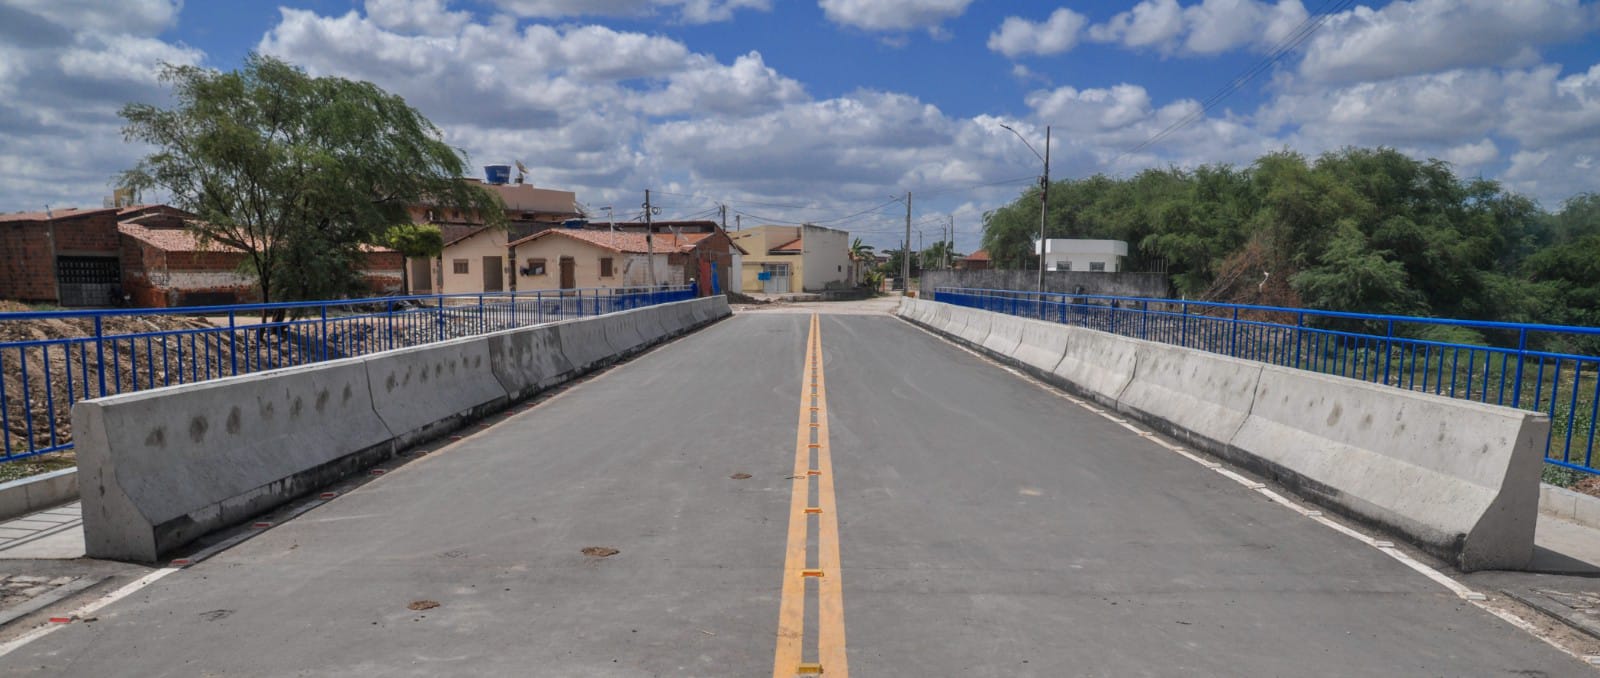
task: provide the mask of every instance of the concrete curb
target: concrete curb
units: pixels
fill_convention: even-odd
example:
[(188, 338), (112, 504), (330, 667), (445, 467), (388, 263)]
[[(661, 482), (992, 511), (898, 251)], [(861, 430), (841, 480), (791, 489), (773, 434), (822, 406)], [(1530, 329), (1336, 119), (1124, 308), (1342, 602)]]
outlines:
[(1541, 482), (1540, 489), (1539, 506), (1541, 513), (1591, 528), (1600, 529), (1600, 498), (1595, 497)]
[(68, 503), (79, 497), (77, 468), (68, 468), (15, 480), (0, 484), (0, 520), (7, 520)]
[[(717, 296), (552, 325), (542, 325), (324, 363), (78, 402), (72, 409), (80, 472), (56, 483), (81, 478), (85, 538), (88, 557), (152, 562), (209, 532), (238, 523), (390, 457), (406, 447), (444, 435), (476, 419), (668, 338), (646, 311), (685, 318), (685, 329), (732, 315), (725, 298)], [(637, 322), (649, 331), (622, 325)]]
[[(1067, 326), (1064, 347), (1049, 332), (1027, 329), (1032, 320), (941, 304), (931, 315), (957, 327), (965, 316), (965, 330), (955, 334), (923, 321), (918, 323), (1000, 360), (1038, 373), (1039, 358), (1062, 348), (1061, 360), (1044, 380), (1086, 396), (1190, 444), (1274, 480), (1299, 495), (1348, 516), (1398, 534), (1463, 570), (1525, 568), (1531, 561), (1540, 500), (1541, 449), (1550, 421), (1540, 414), (1418, 393)], [(1010, 341), (1015, 329), (1041, 345), (1024, 350)], [(914, 305), (899, 311), (909, 321), (928, 310)], [(1547, 505), (1563, 503), (1566, 497), (1548, 492)]]

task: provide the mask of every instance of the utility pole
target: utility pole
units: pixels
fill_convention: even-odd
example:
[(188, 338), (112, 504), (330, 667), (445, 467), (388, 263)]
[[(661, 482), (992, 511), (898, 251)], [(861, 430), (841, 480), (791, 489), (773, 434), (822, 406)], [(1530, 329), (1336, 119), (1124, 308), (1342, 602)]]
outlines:
[(902, 250), (903, 270), (903, 295), (908, 295), (910, 291), (910, 274), (911, 270), (910, 251), (911, 216), (912, 210), (912, 194), (909, 190), (906, 195), (906, 225), (904, 245)]
[(736, 221), (736, 226), (735, 230), (737, 231), (742, 230), (742, 215), (737, 214), (735, 215)]
[(948, 225), (948, 243), (945, 250), (945, 268), (949, 269), (952, 263), (955, 235), (953, 215), (950, 215)]
[(718, 204), (720, 214), (721, 228), (726, 231), (727, 206), (724, 204)]
[(1048, 206), (1049, 173), (1051, 142), (1051, 127), (1047, 126), (1046, 148), (1044, 158), (1044, 172), (1041, 182), (1041, 208), (1039, 258), (1038, 291), (1041, 295), (1044, 291), (1044, 277), (1046, 241), (1045, 229)]
[(646, 229), (647, 260), (648, 282), (653, 292), (657, 286), (653, 245), (652, 210), (650, 196), (650, 189), (645, 189), (645, 200), (643, 204)]

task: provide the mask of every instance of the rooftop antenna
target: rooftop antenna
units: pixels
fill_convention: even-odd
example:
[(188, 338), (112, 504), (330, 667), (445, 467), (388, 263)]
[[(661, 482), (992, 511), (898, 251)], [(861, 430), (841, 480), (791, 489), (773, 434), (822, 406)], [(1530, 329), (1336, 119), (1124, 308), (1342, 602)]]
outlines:
[(45, 211), (48, 219), (52, 220), (54, 219), (52, 211), (49, 205), (45, 203)]

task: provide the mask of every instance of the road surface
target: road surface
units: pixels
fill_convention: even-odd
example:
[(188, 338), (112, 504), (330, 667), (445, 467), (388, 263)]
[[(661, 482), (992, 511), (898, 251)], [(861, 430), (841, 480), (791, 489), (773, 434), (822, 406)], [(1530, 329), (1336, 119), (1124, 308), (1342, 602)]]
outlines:
[[(652, 351), (180, 572), (0, 658), (0, 675), (143, 676), (787, 676), (821, 660), (825, 676), (1563, 676), (1589, 673), (1584, 664), (1490, 616), (1410, 569), (1062, 398), (886, 315), (806, 315), (748, 312)], [(813, 342), (820, 342), (817, 400), (811, 401)], [(840, 560), (837, 571), (801, 573), (825, 565), (830, 551)], [(808, 430), (816, 406), (821, 443)], [(583, 553), (590, 548), (617, 550), (606, 558)]]

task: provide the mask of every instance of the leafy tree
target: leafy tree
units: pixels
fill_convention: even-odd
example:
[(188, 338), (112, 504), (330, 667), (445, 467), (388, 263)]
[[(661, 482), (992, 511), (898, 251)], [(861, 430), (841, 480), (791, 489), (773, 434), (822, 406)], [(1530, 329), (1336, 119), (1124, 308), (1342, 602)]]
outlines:
[(863, 261), (875, 259), (874, 246), (865, 243), (859, 238), (855, 238), (850, 247), (850, 253), (855, 260)]
[[(404, 223), (392, 226), (384, 233), (382, 240), (386, 246), (398, 252), (407, 259), (418, 258), (432, 259), (440, 256), (444, 245), (442, 231), (436, 226), (429, 224)], [(411, 289), (409, 278), (409, 265), (402, 265), (402, 292), (408, 294)]]
[(381, 242), (386, 228), (408, 220), (406, 206), (427, 201), (448, 208), (474, 211), (492, 225), (504, 225), (503, 207), (492, 193), (457, 179), (466, 169), (462, 155), (443, 141), (441, 131), (399, 97), (368, 83), (333, 77), (316, 77), (275, 58), (251, 53), (240, 71), (222, 72), (190, 66), (165, 66), (162, 78), (172, 84), (177, 103), (171, 110), (136, 102), (121, 108), (126, 139), (151, 144), (157, 149), (119, 177), (121, 185), (137, 189), (159, 189), (169, 194), (171, 203), (198, 216), (191, 226), (203, 242), (213, 242), (246, 254), (245, 268), (256, 277), (263, 301), (304, 300), (336, 297), (358, 291), (362, 245)]
[(925, 269), (947, 268), (949, 263), (962, 256), (954, 251), (954, 242), (941, 240), (926, 248), (919, 253), (919, 267)]

